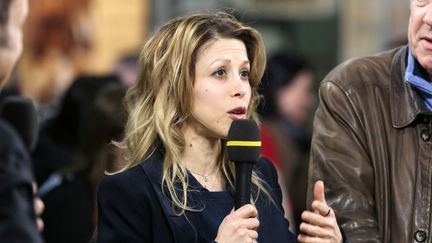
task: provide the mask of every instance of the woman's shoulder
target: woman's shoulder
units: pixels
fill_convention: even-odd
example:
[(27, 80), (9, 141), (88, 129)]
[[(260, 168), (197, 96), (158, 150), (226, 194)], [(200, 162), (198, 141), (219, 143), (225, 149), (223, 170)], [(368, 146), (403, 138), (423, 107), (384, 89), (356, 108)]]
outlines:
[(260, 178), (265, 180), (269, 179), (274, 179), (275, 175), (276, 177), (277, 175), (276, 169), (272, 161), (265, 157), (260, 157), (255, 166), (255, 171), (260, 174), (258, 175), (263, 178)]
[(120, 172), (110, 175), (105, 176), (103, 179), (104, 183), (109, 183), (107, 184), (113, 183), (117, 184), (120, 183), (131, 184), (135, 183), (143, 177), (149, 177), (150, 179), (155, 176), (158, 176), (162, 169), (162, 158), (160, 154), (155, 153), (145, 159), (140, 163), (132, 167)]
[(113, 191), (128, 191), (132, 188), (135, 188), (140, 185), (145, 178), (145, 175), (139, 166), (135, 166), (124, 171), (116, 173), (111, 175), (107, 175), (103, 177), (99, 187), (99, 191), (103, 193), (105, 190), (109, 193)]
[(159, 157), (155, 155), (154, 157), (153, 155), (139, 164), (135, 166), (114, 174), (104, 176), (101, 182), (100, 187), (101, 188), (107, 187), (115, 189), (126, 190), (136, 190), (141, 187), (150, 187), (149, 179), (153, 181), (160, 176), (161, 170), (161, 161)]

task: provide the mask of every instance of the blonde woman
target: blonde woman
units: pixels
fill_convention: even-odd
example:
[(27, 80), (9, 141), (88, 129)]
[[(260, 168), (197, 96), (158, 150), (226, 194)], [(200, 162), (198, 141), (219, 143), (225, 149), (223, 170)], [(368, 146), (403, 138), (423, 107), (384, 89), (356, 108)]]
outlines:
[[(123, 144), (126, 149), (127, 166), (120, 172), (104, 178), (100, 186), (98, 200), (99, 212), (98, 243), (121, 242), (159, 242), (163, 243), (178, 242), (216, 242), (220, 243), (253, 242), (292, 242), (297, 238), (290, 232), (281, 205), (281, 192), (277, 183), (276, 172), (270, 161), (263, 158), (259, 160), (253, 173), (251, 203), (234, 211), (234, 164), (227, 160), (224, 141), (231, 123), (235, 119), (255, 118), (255, 109), (258, 97), (256, 90), (265, 66), (265, 52), (261, 37), (256, 30), (242, 24), (226, 13), (191, 15), (172, 20), (164, 26), (146, 42), (140, 55), (138, 82), (127, 92), (126, 100), (129, 117), (126, 128), (126, 136)], [(311, 221), (309, 235), (313, 235), (319, 239), (341, 241), (340, 233), (333, 213), (326, 217), (319, 214), (309, 212), (316, 218), (328, 220), (329, 225), (319, 227), (318, 221)], [(328, 207), (325, 203), (321, 204), (325, 215)]]

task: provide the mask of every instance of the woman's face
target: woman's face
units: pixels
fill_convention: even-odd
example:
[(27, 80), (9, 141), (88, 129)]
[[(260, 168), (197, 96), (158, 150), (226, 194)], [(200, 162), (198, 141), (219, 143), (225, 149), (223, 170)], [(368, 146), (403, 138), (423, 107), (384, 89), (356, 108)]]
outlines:
[(249, 77), (250, 65), (245, 45), (242, 41), (235, 39), (220, 39), (211, 41), (205, 45), (199, 50), (195, 67), (195, 72), (193, 92), (192, 117), (187, 123), (196, 133), (209, 138), (213, 138), (217, 139), (226, 137), (232, 121), (238, 119), (245, 119), (251, 96), (251, 87), (249, 81)]

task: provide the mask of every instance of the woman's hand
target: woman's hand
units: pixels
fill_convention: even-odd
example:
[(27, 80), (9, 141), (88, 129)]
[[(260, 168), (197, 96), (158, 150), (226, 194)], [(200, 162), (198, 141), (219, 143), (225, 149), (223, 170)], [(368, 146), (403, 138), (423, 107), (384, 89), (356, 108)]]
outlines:
[(233, 211), (228, 215), (224, 219), (220, 225), (218, 231), (217, 236), (215, 240), (219, 243), (252, 243), (257, 242), (258, 235), (257, 231), (259, 224), (257, 217), (258, 213), (256, 208), (250, 204), (246, 204), (235, 211)]
[(327, 205), (324, 194), (324, 183), (321, 181), (316, 181), (314, 188), (314, 200), (311, 205), (314, 212), (304, 211), (301, 216), (303, 221), (300, 226), (301, 233), (298, 237), (299, 242), (321, 242), (342, 243), (342, 236), (339, 227), (337, 223), (335, 214), (333, 210)]

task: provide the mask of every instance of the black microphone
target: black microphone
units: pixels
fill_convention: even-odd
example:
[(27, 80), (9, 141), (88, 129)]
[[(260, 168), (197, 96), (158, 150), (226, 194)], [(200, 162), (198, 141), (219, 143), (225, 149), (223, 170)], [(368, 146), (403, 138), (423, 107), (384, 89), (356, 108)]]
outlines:
[(235, 189), (235, 210), (250, 202), (251, 180), (252, 170), (260, 156), (261, 150), (261, 146), (260, 133), (256, 122), (252, 120), (234, 120), (229, 129), (227, 140), (227, 149), (229, 160), (235, 163), (235, 172), (236, 176)]
[(7, 121), (16, 131), (20, 136), (23, 142), (29, 151), (33, 150), (36, 144), (38, 133), (38, 119), (36, 110), (34, 105), (32, 101), (28, 98), (17, 96), (9, 96), (11, 97), (6, 97), (0, 105), (0, 117)]

